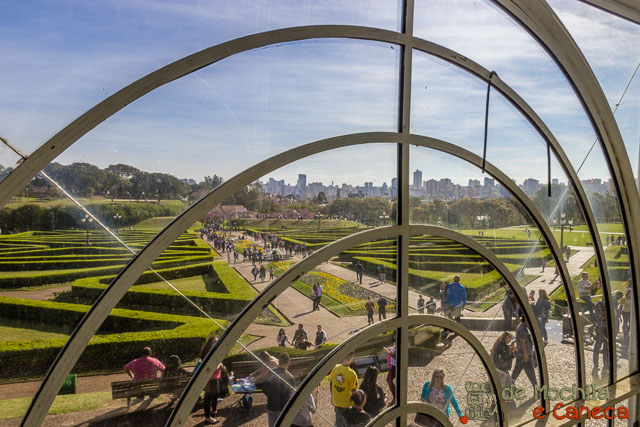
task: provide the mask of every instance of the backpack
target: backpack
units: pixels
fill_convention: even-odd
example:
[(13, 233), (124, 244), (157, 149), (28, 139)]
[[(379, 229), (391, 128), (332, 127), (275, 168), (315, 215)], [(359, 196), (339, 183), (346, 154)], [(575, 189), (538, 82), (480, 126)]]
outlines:
[(240, 407), (243, 409), (248, 411), (252, 408), (253, 400), (252, 394), (248, 393), (244, 394), (240, 402)]

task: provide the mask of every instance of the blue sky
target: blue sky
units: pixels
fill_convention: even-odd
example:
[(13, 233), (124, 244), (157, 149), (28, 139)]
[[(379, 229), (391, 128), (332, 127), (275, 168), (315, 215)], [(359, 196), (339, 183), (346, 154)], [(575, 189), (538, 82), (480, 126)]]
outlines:
[[(104, 167), (112, 163), (128, 163), (145, 170), (167, 172), (186, 179), (218, 174), (227, 178), (266, 157), (312, 140), (355, 132), (396, 130), (399, 48), (383, 43), (331, 39), (283, 44), (236, 55), (161, 88), (125, 108), (74, 144), (57, 162), (85, 161)], [(364, 25), (397, 30), (399, 5), (391, 1), (198, 1), (196, 2), (110, 1), (4, 2), (0, 25), (0, 53), (5, 60), (0, 81), (0, 133), (26, 152), (30, 152), (83, 112), (132, 81), (168, 63), (199, 50), (236, 37), (280, 27), (326, 23)], [(536, 44), (497, 9), (480, 0), (417, 0), (416, 5), (416, 35), (457, 50), (489, 69), (494, 69), (530, 103), (557, 136), (577, 169), (596, 137), (576, 99), (560, 73)], [(414, 53), (412, 132), (444, 139), (481, 153), (486, 85), (447, 64), (421, 53)], [(616, 103), (640, 58), (640, 29), (576, 1), (555, 0), (551, 3), (582, 47), (612, 104)], [(488, 158), (519, 182), (530, 177), (546, 180), (546, 152), (541, 139), (494, 90), (492, 94)], [(298, 173), (307, 173), (309, 181), (388, 184), (394, 172), (394, 150), (378, 144), (320, 155), (267, 175), (294, 182)], [(640, 105), (640, 75), (633, 83), (617, 114), (633, 167), (637, 171)], [(424, 179), (449, 177), (462, 184), (477, 173), (458, 171), (457, 162), (426, 154), (411, 164), (423, 170)], [(596, 148), (580, 173), (581, 178), (608, 177), (601, 155)], [(7, 165), (16, 159), (0, 148), (0, 163)], [(553, 176), (563, 179), (556, 166)]]

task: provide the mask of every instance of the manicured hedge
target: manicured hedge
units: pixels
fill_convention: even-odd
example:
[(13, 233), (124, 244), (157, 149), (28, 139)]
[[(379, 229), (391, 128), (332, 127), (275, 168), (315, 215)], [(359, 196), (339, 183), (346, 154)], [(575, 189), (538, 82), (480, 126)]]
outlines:
[[(196, 359), (209, 334), (220, 335), (221, 329), (208, 319), (184, 317), (184, 325), (168, 330), (141, 332), (129, 332), (117, 334), (94, 336), (84, 350), (72, 372), (77, 373), (84, 373), (100, 371), (111, 372), (122, 370), (125, 364), (139, 356), (143, 347), (148, 346), (152, 348), (154, 356), (166, 362), (171, 354), (179, 355), (183, 362)], [(23, 342), (0, 342), (0, 354), (2, 354), (2, 370), (0, 370), (0, 378), (40, 378), (45, 374), (65, 343), (67, 339), (54, 339)], [(225, 328), (227, 322), (218, 320)]]
[[(220, 317), (236, 316), (250, 301), (254, 299), (257, 293), (235, 270), (223, 261), (212, 262), (181, 268), (158, 270), (161, 275), (168, 280), (199, 275), (212, 275), (218, 283), (222, 292), (206, 292), (182, 291), (183, 294), (209, 314)], [(202, 313), (198, 310), (183, 297), (171, 289), (153, 289), (132, 287), (119, 302), (118, 306), (136, 309), (152, 310), (157, 312), (179, 314), (202, 317)], [(63, 294), (58, 300), (92, 303), (100, 295), (115, 276), (80, 279), (73, 283), (71, 292)], [(154, 273), (147, 270), (135, 284), (158, 282), (159, 277)]]

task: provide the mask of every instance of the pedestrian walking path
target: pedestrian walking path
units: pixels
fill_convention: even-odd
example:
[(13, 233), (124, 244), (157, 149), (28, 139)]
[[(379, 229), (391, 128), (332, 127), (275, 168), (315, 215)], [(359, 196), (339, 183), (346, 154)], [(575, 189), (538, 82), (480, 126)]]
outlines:
[[(298, 323), (303, 323), (311, 341), (318, 324), (322, 325), (326, 332), (330, 342), (341, 342), (347, 339), (350, 334), (367, 325), (366, 316), (339, 317), (321, 305), (319, 311), (312, 311), (312, 298), (291, 287), (280, 293), (272, 303), (293, 325), (285, 329), (288, 336), (292, 337)], [(397, 300), (396, 284), (381, 283), (378, 279), (365, 275), (362, 284), (357, 283), (354, 271), (332, 262), (317, 265), (315, 269), (328, 273), (381, 295), (391, 300)], [(525, 269), (524, 274), (537, 276), (534, 280), (527, 284), (525, 288), (527, 293), (533, 290), (537, 293), (539, 289), (545, 289), (549, 295), (562, 285), (560, 278), (555, 272), (555, 267), (546, 267), (543, 272), (539, 267)], [(276, 345), (275, 338), (280, 327), (276, 326), (252, 324), (246, 333), (265, 337), (254, 342), (249, 346), (255, 348)], [(570, 258), (567, 265), (571, 277), (576, 277), (581, 273), (582, 267), (594, 254), (594, 247), (571, 247), (576, 251)], [(249, 261), (230, 264), (250, 283), (261, 293), (272, 281), (253, 280), (251, 270), (254, 265)], [(463, 313), (465, 317), (497, 318), (502, 316), (500, 301), (488, 309), (482, 312), (465, 309)], [(416, 310), (419, 293), (409, 290), (409, 305), (411, 309)], [(302, 259), (302, 255), (297, 255), (289, 260), (296, 263)]]

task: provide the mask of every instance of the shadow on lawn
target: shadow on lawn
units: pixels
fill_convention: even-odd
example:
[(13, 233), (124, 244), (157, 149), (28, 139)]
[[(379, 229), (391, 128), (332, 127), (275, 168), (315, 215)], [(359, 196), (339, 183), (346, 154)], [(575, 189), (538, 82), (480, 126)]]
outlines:
[[(174, 406), (170, 403), (160, 403), (154, 406), (152, 401), (145, 409), (145, 401), (138, 410), (134, 409), (128, 414), (122, 412), (122, 408), (103, 415), (96, 419), (79, 424), (75, 427), (138, 427), (142, 426), (149, 427), (164, 426)], [(221, 402), (217, 412), (216, 418), (222, 421), (216, 426), (224, 426), (228, 427), (242, 425), (253, 422), (258, 426), (256, 419), (266, 414), (266, 402), (255, 403), (250, 411), (239, 408), (237, 404), (241, 396), (233, 396)], [(184, 425), (189, 426), (199, 426), (210, 425), (205, 423), (201, 399), (192, 412), (191, 416)], [(263, 396), (255, 395), (256, 400), (262, 400)]]

